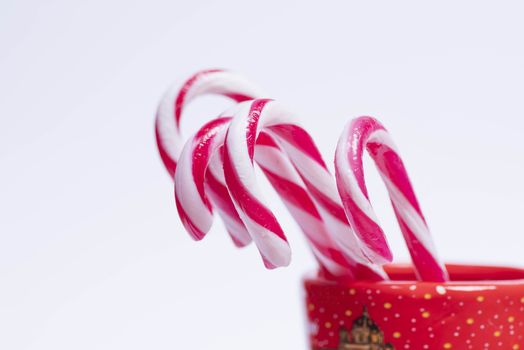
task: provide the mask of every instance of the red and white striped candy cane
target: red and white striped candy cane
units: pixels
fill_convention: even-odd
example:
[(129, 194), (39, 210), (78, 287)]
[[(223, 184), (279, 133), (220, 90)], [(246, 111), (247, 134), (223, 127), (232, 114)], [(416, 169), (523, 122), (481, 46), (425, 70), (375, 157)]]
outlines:
[[(303, 232), (320, 266), (328, 276), (334, 277), (338, 280), (355, 280), (364, 268), (350, 256), (345, 256), (332, 238), (328, 228), (322, 218), (320, 213), (309, 192), (292, 164), (272, 136), (262, 131), (257, 139), (254, 159), (283, 201), (288, 210)], [(377, 279), (384, 279), (380, 271), (367, 274), (368, 278)]]
[(409, 248), (410, 253), (420, 280), (428, 281), (446, 281), (448, 277), (445, 267), (438, 259), (433, 241), (403, 163), (387, 131), (376, 119), (368, 117), (360, 117), (348, 123), (339, 141), (335, 157), (336, 178), (338, 188), (345, 210), (354, 230), (366, 246), (371, 250), (376, 251), (378, 255), (384, 255), (389, 249), (386, 239), (371, 205), (365, 184), (362, 157), (366, 149), (374, 161), (386, 186), (403, 234)]
[[(186, 144), (181, 153), (175, 176), (175, 195), (178, 213), (185, 228), (195, 240), (201, 240), (210, 229), (213, 219), (213, 208), (208, 197), (215, 203), (236, 246), (245, 246), (251, 241), (250, 237), (239, 218), (227, 192), (227, 188), (222, 183), (221, 172), (206, 174), (209, 165), (216, 149), (213, 144), (216, 135), (229, 125), (229, 118), (217, 118), (205, 124)], [(213, 188), (223, 188), (226, 193), (219, 193)]]
[[(198, 240), (204, 236), (201, 234), (207, 232), (212, 222), (211, 208), (207, 200), (204, 177), (208, 169), (207, 168), (213, 156), (220, 153), (225, 133), (223, 132), (229, 124), (230, 118), (218, 118), (208, 123), (201, 129), (197, 133), (194, 138), (187, 143), (182, 152), (182, 154), (175, 177), (175, 193), (179, 214), (186, 227), (191, 231), (196, 231)], [(278, 240), (272, 244), (272, 250), (274, 253), (274, 259), (278, 260), (280, 266), (287, 266), (290, 261), (291, 251), (285, 236), (283, 240)], [(266, 264), (270, 268), (275, 266)]]
[(261, 132), (257, 139), (254, 159), (282, 199), (288, 210), (303, 232), (315, 256), (326, 273), (340, 281), (357, 279), (374, 280), (384, 280), (388, 277), (380, 266), (371, 264), (360, 256), (345, 254), (333, 238), (330, 229), (326, 224), (316, 203), (293, 165), (287, 157), (283, 156), (283, 150), (268, 133)]
[[(307, 132), (296, 123), (293, 114), (274, 101), (261, 99), (253, 101), (244, 102), (232, 121), (227, 134), (224, 149), (224, 171), (228, 188), (239, 214), (265, 258), (271, 259), (272, 252), (271, 245), (266, 243), (285, 239), (282, 229), (271, 211), (262, 201), (263, 196), (258, 189), (252, 165), (255, 154), (255, 143), (262, 130), (275, 138), (287, 155), (300, 176), (323, 218), (328, 224), (330, 234), (336, 238), (337, 244), (342, 237), (342, 252), (364, 266), (368, 266), (371, 271), (374, 267), (369, 262), (368, 257), (361, 251), (360, 246), (349, 225), (336, 190), (334, 179), (329, 172), (315, 144)], [(276, 262), (268, 261), (278, 266)]]
[[(271, 136), (263, 132), (257, 138), (255, 159), (273, 186), (282, 198), (286, 206), (301, 228), (307, 239), (313, 252), (326, 276), (330, 276), (339, 280), (353, 280), (356, 276), (370, 279), (381, 280), (385, 278), (383, 271), (379, 268), (372, 269), (356, 262), (349, 257), (343, 255), (339, 248), (332, 239), (316, 207), (302, 181), (287, 158)], [(224, 137), (223, 131), (228, 122), (228, 118), (221, 118), (210, 122), (201, 128), (192, 140), (189, 140), (183, 150), (175, 177), (177, 205), (181, 217), (186, 226), (192, 231), (195, 227), (206, 227), (198, 229), (203, 231), (211, 225), (212, 218), (206, 198), (204, 174), (214, 152), (219, 154)], [(280, 259), (289, 259), (289, 247), (286, 240), (284, 244), (273, 245), (272, 249)], [(275, 267), (263, 255), (267, 267)], [(185, 155), (191, 153), (191, 158)]]
[(165, 166), (169, 173), (174, 176), (179, 156), (184, 143), (184, 138), (181, 134), (180, 127), (182, 114), (185, 107), (193, 100), (197, 97), (207, 94), (214, 94), (228, 97), (237, 102), (249, 100), (262, 95), (260, 90), (251, 83), (239, 75), (228, 71), (217, 69), (210, 69), (201, 71), (195, 74), (184, 83), (181, 88), (175, 87), (168, 90), (164, 95), (158, 106), (155, 125), (155, 129), (158, 149)]
[[(199, 96), (206, 94), (218, 94), (228, 97), (237, 102), (247, 100), (259, 95), (259, 89), (240, 76), (231, 72), (216, 69), (200, 71), (186, 81), (180, 89), (171, 89), (165, 94), (160, 103), (157, 112), (155, 128), (158, 149), (165, 166), (170, 175), (174, 177), (184, 140), (180, 130), (181, 117), (185, 106)], [(222, 219), (235, 244), (239, 246), (247, 245), (251, 240), (231, 201), (222, 173), (221, 162), (214, 161), (210, 167), (210, 171), (206, 175), (206, 182), (209, 196)], [(195, 239), (201, 239), (206, 231), (202, 231), (203, 227), (191, 226), (191, 221), (184, 221), (184, 225)], [(212, 208), (208, 201), (204, 204), (210, 212)]]

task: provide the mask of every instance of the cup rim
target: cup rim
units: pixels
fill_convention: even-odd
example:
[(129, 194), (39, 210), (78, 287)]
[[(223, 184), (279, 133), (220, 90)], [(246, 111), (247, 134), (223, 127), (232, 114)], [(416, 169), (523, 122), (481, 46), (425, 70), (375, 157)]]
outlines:
[(336, 285), (400, 285), (411, 284), (454, 286), (454, 285), (461, 286), (469, 285), (473, 286), (494, 285), (500, 286), (509, 285), (513, 286), (518, 285), (524, 286), (524, 269), (516, 267), (497, 265), (467, 264), (445, 264), (451, 280), (447, 282), (436, 282), (418, 281), (416, 277), (415, 270), (411, 264), (397, 263), (385, 265), (384, 269), (389, 276), (391, 280), (383, 281), (366, 281), (362, 280), (346, 282), (338, 282), (318, 277), (306, 276), (303, 283), (310, 284), (331, 286)]

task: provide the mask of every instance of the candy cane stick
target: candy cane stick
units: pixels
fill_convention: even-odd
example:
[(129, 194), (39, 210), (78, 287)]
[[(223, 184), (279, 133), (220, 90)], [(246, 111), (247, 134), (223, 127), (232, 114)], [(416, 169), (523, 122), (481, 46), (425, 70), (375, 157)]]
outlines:
[[(198, 72), (185, 82), (180, 90), (176, 89), (171, 89), (165, 94), (158, 107), (155, 127), (158, 149), (165, 166), (170, 175), (174, 177), (184, 140), (180, 130), (180, 123), (184, 108), (191, 101), (204, 94), (219, 94), (230, 98), (237, 102), (250, 99), (261, 94), (258, 89), (243, 78), (233, 73), (221, 70), (215, 69)], [(210, 170), (206, 175), (206, 182), (209, 196), (222, 219), (234, 243), (238, 246), (247, 245), (251, 240), (230, 199), (222, 174), (221, 163), (213, 162)], [(185, 220), (184, 225), (195, 239), (199, 239), (205, 233), (198, 227), (190, 227), (191, 223)], [(208, 211), (213, 211), (210, 202), (204, 203)], [(186, 218), (185, 212), (180, 216)], [(221, 168), (216, 169), (217, 165)]]
[[(321, 212), (322, 217), (329, 221), (330, 232), (337, 240), (342, 239), (342, 249), (346, 256), (350, 256), (363, 265), (369, 264), (368, 258), (361, 250), (358, 242), (349, 225), (336, 190), (334, 179), (329, 172), (309, 134), (297, 124), (292, 114), (275, 101), (259, 99), (251, 102), (244, 102), (232, 121), (227, 134), (224, 149), (224, 171), (228, 188), (238, 212), (264, 257), (270, 259), (274, 252), (270, 244), (266, 245), (266, 241), (274, 242), (285, 237), (279, 224), (271, 211), (262, 201), (263, 195), (258, 189), (252, 166), (255, 150), (255, 143), (262, 129), (278, 140), (281, 147), (287, 154)], [(277, 266), (279, 262), (269, 261)]]
[[(186, 82), (176, 98), (172, 91), (166, 94), (158, 110), (156, 128), (157, 138), (159, 149), (165, 164), (172, 175), (175, 171), (181, 142), (179, 127), (183, 108), (188, 102), (200, 94), (209, 93), (216, 93), (223, 94), (239, 101), (249, 98), (249, 95), (257, 95), (257, 90), (248, 84), (241, 78), (231, 73), (217, 70), (211, 70), (198, 73)], [(241, 246), (249, 243), (249, 238), (233, 207), (224, 184), (223, 176), (220, 170), (220, 162), (214, 160), (217, 156), (211, 159), (212, 165), (206, 175), (206, 187), (209, 195), (222, 217), (230, 234), (237, 245)], [(184, 224), (197, 239), (202, 237), (205, 230), (200, 230), (196, 227), (189, 227), (187, 220)], [(333, 231), (345, 231), (348, 226), (335, 221), (335, 226), (340, 226)], [(367, 273), (368, 268), (363, 267), (364, 275), (377, 275), (377, 273)], [(205, 202), (206, 210), (210, 210), (209, 202)], [(355, 249), (356, 244), (350, 244), (351, 248)], [(379, 275), (384, 276), (382, 271), (378, 271)], [(187, 216), (183, 212), (182, 217)]]
[(304, 233), (318, 261), (328, 274), (339, 280), (365, 279), (370, 280), (382, 280), (387, 279), (387, 274), (377, 265), (371, 264), (366, 260), (358, 259), (351, 255), (345, 255), (338, 244), (333, 239), (330, 230), (326, 224), (318, 207), (293, 165), (287, 157), (282, 156), (283, 152), (270, 134), (261, 131), (257, 140), (254, 158), (257, 163), (282, 199), (288, 210)]
[[(360, 272), (360, 266), (352, 257), (344, 256), (339, 247), (333, 240), (316, 206), (304, 184), (289, 160), (275, 141), (269, 134), (261, 132), (257, 140), (256, 145), (255, 160), (272, 185), (280, 196), (288, 210), (303, 232), (312, 250), (320, 265), (328, 275), (332, 276), (339, 280), (354, 280)], [(384, 279), (378, 272), (369, 276), (374, 279)]]
[[(178, 169), (175, 175), (175, 195), (180, 216), (186, 227), (190, 231), (195, 231), (198, 239), (202, 238), (204, 233), (208, 230), (212, 222), (212, 213), (208, 210), (210, 206), (206, 205), (207, 200), (204, 190), (204, 175), (213, 154), (219, 152), (223, 143), (224, 133), (220, 133), (228, 124), (231, 118), (220, 118), (207, 123), (184, 148), (182, 154)], [(283, 239), (274, 240), (271, 244), (275, 253), (273, 258), (278, 261), (280, 266), (286, 266), (289, 264), (291, 252), (286, 238), (282, 236)], [(267, 264), (265, 264), (271, 268), (275, 266)], [(264, 262), (268, 261), (264, 258)]]
[[(210, 174), (206, 176), (206, 171), (214, 150), (212, 143), (216, 134), (229, 123), (229, 119), (217, 118), (204, 125), (183, 149), (178, 164), (186, 164), (190, 166), (178, 166), (175, 175), (175, 195), (178, 213), (184, 226), (194, 239), (201, 240), (211, 227), (212, 219), (212, 206), (208, 198), (210, 194), (215, 203), (220, 203), (219, 207), (223, 209), (228, 207), (229, 203), (223, 203), (224, 198), (229, 197), (219, 195), (209, 187), (223, 186), (212, 181), (220, 181), (216, 174)], [(236, 244), (242, 246), (249, 243), (249, 235), (237, 236), (237, 232), (243, 231), (243, 227), (237, 227), (230, 234)], [(237, 215), (233, 206), (227, 213), (223, 213), (222, 218), (228, 218)], [(233, 223), (227, 221), (227, 226), (237, 225), (236, 219)], [(198, 160), (196, 154), (202, 155)]]
[[(256, 144), (257, 150), (255, 159), (271, 183), (282, 198), (286, 206), (301, 228), (310, 244), (312, 250), (325, 274), (339, 280), (354, 280), (355, 275), (369, 279), (380, 280), (384, 279), (385, 275), (381, 269), (366, 267), (343, 255), (337, 245), (333, 241), (312, 200), (303, 183), (287, 158), (270, 135), (261, 132)], [(205, 202), (205, 193), (201, 190), (205, 185), (204, 178), (201, 174), (205, 172), (213, 153), (219, 151), (224, 137), (223, 131), (228, 119), (221, 118), (210, 122), (200, 129), (192, 140), (188, 141), (182, 152), (182, 156), (175, 176), (177, 205), (183, 222), (188, 223), (191, 230), (196, 226), (204, 226), (208, 229), (211, 224), (212, 216), (206, 209)], [(289, 245), (278, 245), (271, 248), (280, 253), (279, 257), (289, 257)], [(200, 196), (200, 204), (194, 201)], [(270, 262), (267, 267), (275, 267)], [(193, 215), (187, 215), (191, 210)], [(185, 154), (192, 154), (186, 158)]]
[(446, 281), (448, 277), (445, 267), (438, 259), (434, 244), (402, 161), (386, 129), (375, 119), (368, 117), (362, 117), (354, 120), (347, 125), (338, 144), (335, 158), (336, 176), (337, 184), (346, 212), (355, 231), (366, 246), (380, 254), (389, 250), (386, 239), (370, 203), (365, 183), (362, 159), (365, 148), (375, 163), (382, 178), (385, 183), (404, 237), (408, 245), (410, 253), (420, 279), (427, 281)]

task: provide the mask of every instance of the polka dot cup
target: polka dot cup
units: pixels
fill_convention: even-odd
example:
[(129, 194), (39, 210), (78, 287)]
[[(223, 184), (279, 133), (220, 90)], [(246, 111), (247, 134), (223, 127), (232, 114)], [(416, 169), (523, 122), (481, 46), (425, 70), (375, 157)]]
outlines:
[(524, 349), (524, 270), (515, 268), (478, 266), (448, 265), (451, 281), (447, 283), (417, 282), (411, 268), (406, 265), (393, 265), (385, 268), (393, 281), (385, 282), (368, 282), (362, 281), (345, 284), (338, 284), (317, 278), (305, 279), (306, 300), (309, 336), (312, 350), (396, 350), (453, 349), (464, 350), (496, 349), (513, 350)]

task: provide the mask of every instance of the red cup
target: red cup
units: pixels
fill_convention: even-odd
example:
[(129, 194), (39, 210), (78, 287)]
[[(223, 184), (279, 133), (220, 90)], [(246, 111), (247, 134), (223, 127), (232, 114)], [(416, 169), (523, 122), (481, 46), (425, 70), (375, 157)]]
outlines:
[(405, 350), (446, 349), (463, 350), (498, 349), (511, 350), (524, 349), (524, 269), (505, 267), (458, 265), (447, 265), (451, 281), (444, 283), (423, 282), (417, 281), (412, 267), (405, 265), (390, 265), (385, 268), (392, 281), (380, 282), (370, 282), (362, 281), (340, 284), (318, 278), (304, 280), (309, 336), (311, 348), (317, 350)]

